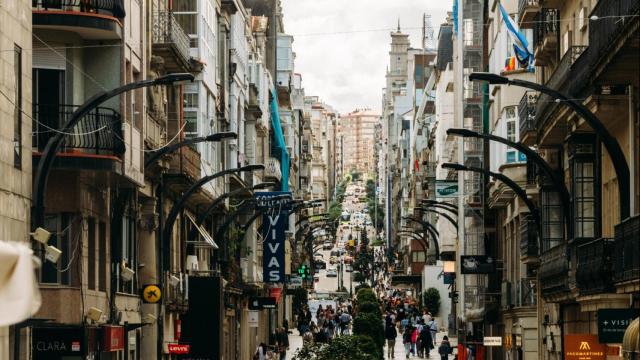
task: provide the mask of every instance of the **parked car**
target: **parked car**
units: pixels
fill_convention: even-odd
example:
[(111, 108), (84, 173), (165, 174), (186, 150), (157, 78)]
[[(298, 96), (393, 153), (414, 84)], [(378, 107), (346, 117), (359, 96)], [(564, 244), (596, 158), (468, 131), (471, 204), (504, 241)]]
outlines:
[(327, 273), (326, 276), (329, 277), (337, 277), (337, 272), (336, 268), (331, 267), (327, 269)]
[(353, 272), (353, 268), (351, 264), (347, 264), (346, 266), (345, 264), (345, 271), (348, 272)]
[(333, 247), (333, 243), (329, 242), (325, 242), (324, 244), (323, 242), (323, 250), (331, 250)]
[(327, 267), (326, 262), (322, 260), (316, 259), (314, 262), (316, 270), (317, 269), (326, 269)]

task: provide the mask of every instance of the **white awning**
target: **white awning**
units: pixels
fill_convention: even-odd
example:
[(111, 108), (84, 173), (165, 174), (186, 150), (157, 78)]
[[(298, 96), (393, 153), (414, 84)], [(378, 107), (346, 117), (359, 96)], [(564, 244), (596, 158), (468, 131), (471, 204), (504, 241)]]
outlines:
[(204, 242), (187, 240), (187, 243), (194, 243), (197, 245), (198, 243), (202, 243), (202, 245), (209, 246), (216, 250), (220, 248), (219, 247), (215, 242), (212, 237), (203, 226), (199, 226), (197, 225), (195, 220), (192, 216), (185, 212), (186, 217), (191, 221), (193, 225), (198, 231)]

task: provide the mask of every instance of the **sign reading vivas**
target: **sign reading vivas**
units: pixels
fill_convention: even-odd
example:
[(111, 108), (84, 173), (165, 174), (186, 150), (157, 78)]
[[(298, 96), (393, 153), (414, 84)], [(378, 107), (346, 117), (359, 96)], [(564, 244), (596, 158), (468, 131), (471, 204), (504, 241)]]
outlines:
[(255, 195), (258, 209), (266, 210), (263, 216), (262, 229), (263, 241), (263, 281), (266, 283), (285, 283), (285, 230), (288, 218), (288, 212), (291, 202), (291, 192), (260, 192)]

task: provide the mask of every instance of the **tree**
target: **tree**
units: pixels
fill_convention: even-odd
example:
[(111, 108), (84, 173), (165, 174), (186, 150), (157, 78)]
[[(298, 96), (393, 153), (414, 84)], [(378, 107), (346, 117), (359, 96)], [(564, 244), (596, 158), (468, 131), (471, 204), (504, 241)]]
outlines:
[(440, 308), (440, 295), (439, 291), (435, 288), (431, 287), (426, 290), (423, 294), (423, 302), (424, 306), (428, 308), (428, 309), (434, 317), (438, 315)]
[(370, 302), (378, 303), (378, 299), (373, 291), (370, 287), (365, 287), (367, 288), (362, 288), (358, 290), (356, 294), (356, 298), (359, 303)]
[(384, 345), (384, 329), (381, 316), (373, 313), (368, 313), (358, 313), (353, 322), (353, 331), (354, 335), (362, 335), (370, 337), (374, 341), (377, 346), (377, 349), (381, 352)]
[(305, 345), (293, 355), (293, 360), (378, 360), (382, 358), (382, 349), (377, 347), (373, 339), (367, 336), (357, 335), (345, 336), (336, 337), (331, 343), (327, 344), (310, 343)]

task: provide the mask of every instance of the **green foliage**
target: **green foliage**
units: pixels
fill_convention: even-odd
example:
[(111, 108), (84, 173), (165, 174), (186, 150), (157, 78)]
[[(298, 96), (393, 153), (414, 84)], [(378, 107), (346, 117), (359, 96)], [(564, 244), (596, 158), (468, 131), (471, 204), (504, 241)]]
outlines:
[(439, 312), (440, 308), (440, 295), (439, 291), (435, 288), (432, 287), (427, 289), (427, 290), (423, 292), (423, 305), (430, 311), (433, 316), (437, 316)]
[(351, 336), (342, 336), (336, 337), (330, 344), (306, 344), (292, 356), (294, 360), (377, 360), (382, 358), (382, 349), (378, 349), (375, 342), (369, 336), (360, 336), (355, 335)]
[(362, 288), (358, 290), (356, 296), (358, 303), (370, 302), (377, 303), (378, 299), (373, 291), (370, 287), (365, 287), (367, 288)]
[(381, 311), (380, 306), (377, 302), (372, 302), (367, 301), (363, 302), (359, 302), (357, 307), (358, 313), (370, 313), (379, 317), (383, 316)]
[(352, 169), (351, 172), (351, 180), (354, 181), (358, 181), (360, 179), (361, 175), (359, 172), (355, 171), (355, 169)]
[(371, 313), (358, 313), (353, 322), (353, 331), (354, 335), (362, 335), (370, 337), (376, 344), (376, 349), (382, 350), (385, 341), (384, 334), (384, 329), (381, 316)]

